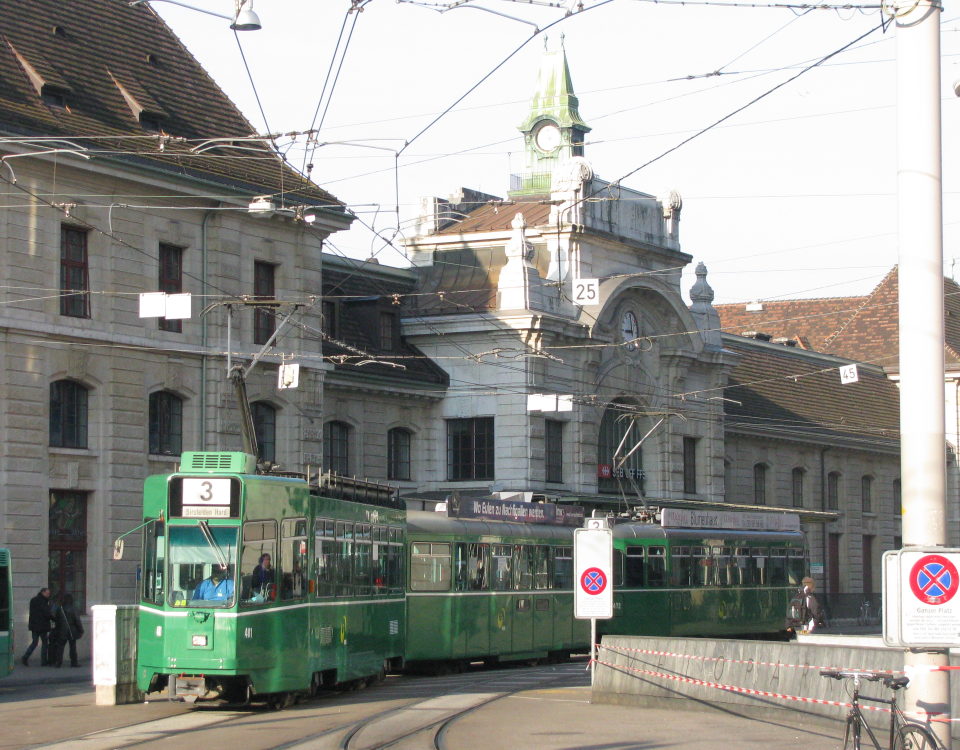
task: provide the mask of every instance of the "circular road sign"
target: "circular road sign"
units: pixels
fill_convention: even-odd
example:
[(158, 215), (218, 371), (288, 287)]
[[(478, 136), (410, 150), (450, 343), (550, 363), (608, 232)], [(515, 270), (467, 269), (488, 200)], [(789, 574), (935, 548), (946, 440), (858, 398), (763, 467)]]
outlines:
[(585, 570), (581, 576), (580, 581), (581, 588), (586, 594), (595, 596), (600, 594), (606, 589), (607, 583), (607, 576), (600, 568), (594, 567), (590, 567)]
[(911, 589), (916, 597), (925, 604), (932, 605), (941, 605), (951, 600), (957, 592), (960, 580), (957, 569), (951, 560), (941, 555), (929, 554), (922, 557), (914, 563), (909, 575), (909, 581)]

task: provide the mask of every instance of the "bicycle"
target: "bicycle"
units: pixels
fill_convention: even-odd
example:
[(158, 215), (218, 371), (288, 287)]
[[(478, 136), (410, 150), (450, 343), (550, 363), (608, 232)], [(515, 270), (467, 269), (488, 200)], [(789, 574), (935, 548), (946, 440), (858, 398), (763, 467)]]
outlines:
[[(897, 691), (909, 684), (909, 677), (893, 677), (885, 673), (851, 670), (820, 670), (821, 676), (833, 678), (838, 680), (847, 678), (853, 680), (853, 690), (850, 710), (847, 716), (843, 748), (847, 750), (862, 750), (861, 743), (864, 729), (875, 750), (885, 750), (874, 732), (866, 722), (860, 703), (866, 701), (889, 706), (890, 712), (889, 738), (886, 747), (890, 750), (942, 750), (940, 743), (927, 727), (907, 719), (897, 703)], [(891, 698), (879, 698), (860, 694), (861, 681), (882, 682), (884, 686), (893, 692)]]
[(879, 624), (880, 620), (880, 612), (873, 607), (870, 600), (865, 600), (861, 605), (857, 620), (859, 626), (873, 626)]

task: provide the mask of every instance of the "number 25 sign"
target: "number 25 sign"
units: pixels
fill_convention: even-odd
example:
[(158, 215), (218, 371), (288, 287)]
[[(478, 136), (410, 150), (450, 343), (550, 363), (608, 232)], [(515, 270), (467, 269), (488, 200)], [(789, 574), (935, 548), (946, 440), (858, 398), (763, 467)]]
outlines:
[(599, 300), (599, 280), (595, 278), (573, 279), (573, 303), (580, 305), (590, 305), (597, 304)]

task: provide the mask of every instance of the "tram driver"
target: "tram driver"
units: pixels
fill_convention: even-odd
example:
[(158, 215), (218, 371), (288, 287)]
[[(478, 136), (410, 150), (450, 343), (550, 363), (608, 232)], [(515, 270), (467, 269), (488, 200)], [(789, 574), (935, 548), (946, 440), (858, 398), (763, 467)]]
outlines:
[(193, 592), (193, 600), (216, 601), (224, 601), (232, 599), (234, 591), (234, 583), (229, 566), (225, 568), (219, 565), (215, 564), (209, 577), (202, 581)]

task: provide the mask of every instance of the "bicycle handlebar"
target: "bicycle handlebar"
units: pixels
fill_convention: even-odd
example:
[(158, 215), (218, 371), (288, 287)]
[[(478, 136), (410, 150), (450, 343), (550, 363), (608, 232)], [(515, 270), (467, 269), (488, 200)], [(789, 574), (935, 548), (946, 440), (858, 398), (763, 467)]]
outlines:
[(870, 681), (882, 681), (885, 687), (896, 690), (907, 686), (910, 681), (909, 677), (904, 676), (900, 677), (894, 677), (888, 673), (884, 672), (853, 670), (837, 670), (825, 669), (827, 670), (820, 670), (820, 676), (833, 678), (838, 680), (846, 678), (852, 678)]

